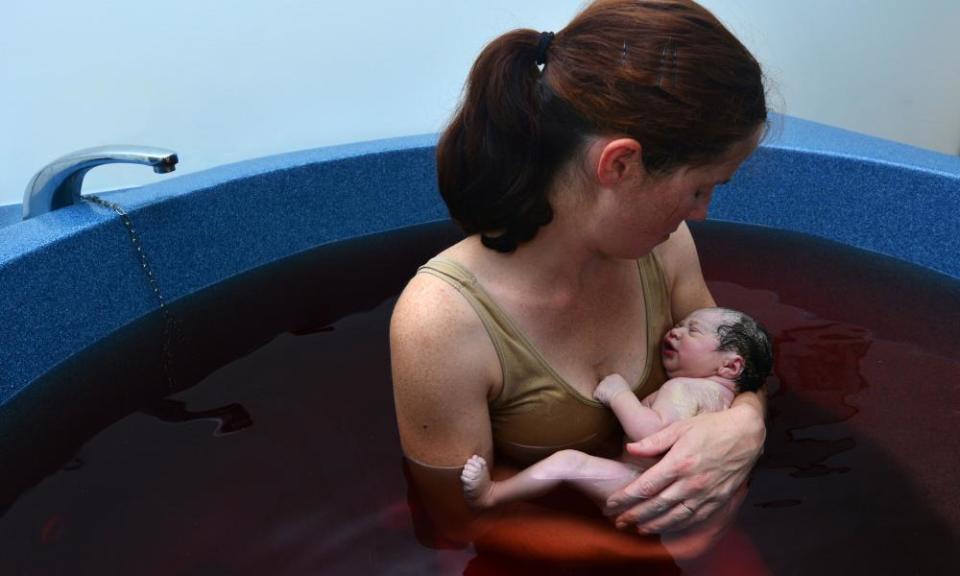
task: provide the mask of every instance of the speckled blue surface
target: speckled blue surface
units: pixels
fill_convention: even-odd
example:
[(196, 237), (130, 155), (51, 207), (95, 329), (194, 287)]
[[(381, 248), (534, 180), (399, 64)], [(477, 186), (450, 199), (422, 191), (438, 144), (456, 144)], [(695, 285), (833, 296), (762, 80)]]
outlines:
[[(121, 204), (130, 214), (165, 297), (172, 301), (261, 265), (327, 243), (446, 218), (435, 184), (433, 134), (292, 153), (175, 177), (144, 187), (103, 194), (104, 198)], [(751, 223), (811, 233), (902, 258), (960, 278), (960, 159), (796, 119), (776, 117), (770, 137), (730, 184), (716, 194), (711, 218)], [(20, 223), (18, 206), (0, 206), (0, 405), (55, 365), (157, 307), (122, 222), (109, 210), (85, 202)]]
[(715, 193), (710, 218), (768, 226), (813, 234), (907, 260), (955, 277), (960, 276), (960, 159), (799, 119), (777, 117), (772, 124), (770, 137), (738, 172), (733, 182)]

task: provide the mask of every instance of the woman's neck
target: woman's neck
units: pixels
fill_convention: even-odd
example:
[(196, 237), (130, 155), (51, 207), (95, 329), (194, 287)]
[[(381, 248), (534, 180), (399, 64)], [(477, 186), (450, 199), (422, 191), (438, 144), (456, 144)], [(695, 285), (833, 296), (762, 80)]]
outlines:
[(603, 285), (606, 279), (623, 267), (625, 261), (606, 256), (591, 246), (589, 237), (584, 234), (583, 217), (579, 227), (566, 210), (556, 210), (553, 222), (540, 228), (534, 238), (522, 244), (512, 253), (494, 255), (500, 269), (509, 270), (511, 277), (522, 283), (530, 293), (539, 294), (550, 300), (556, 299), (562, 301), (568, 298), (576, 298), (598, 285)]
[(586, 282), (595, 282), (598, 274), (603, 274), (603, 270), (615, 270), (623, 267), (626, 261), (604, 252), (600, 242), (610, 231), (605, 229), (602, 204), (603, 191), (585, 186), (580, 178), (568, 177), (565, 184), (559, 184), (550, 194), (554, 220), (539, 230), (536, 236), (517, 250), (518, 260), (524, 259), (530, 264), (529, 268), (544, 273), (546, 286), (557, 285), (575, 287)]

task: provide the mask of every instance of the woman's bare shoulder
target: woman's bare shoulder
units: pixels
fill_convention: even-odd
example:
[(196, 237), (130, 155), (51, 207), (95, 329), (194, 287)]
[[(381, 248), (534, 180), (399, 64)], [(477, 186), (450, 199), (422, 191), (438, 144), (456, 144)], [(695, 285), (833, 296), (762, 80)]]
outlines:
[[(428, 344), (450, 348), (460, 345), (473, 343), (486, 339), (486, 332), (480, 319), (467, 299), (453, 284), (429, 273), (417, 273), (407, 284), (396, 303), (391, 320), (391, 338), (403, 338), (419, 344)], [(465, 242), (460, 242), (437, 255), (462, 264), (469, 251), (463, 247)]]
[[(391, 348), (395, 360), (398, 352), (418, 356), (430, 355), (431, 361), (440, 365), (451, 364), (450, 368), (455, 369), (458, 365), (468, 369), (471, 364), (483, 358), (482, 347), (484, 340), (489, 340), (482, 322), (468, 301), (455, 287), (433, 275), (421, 273), (413, 277), (400, 295), (393, 312), (390, 327)], [(477, 354), (468, 352), (482, 352)]]
[(402, 446), (407, 457), (435, 465), (460, 465), (472, 454), (492, 455), (492, 444), (487, 403), (499, 391), (500, 370), (498, 357), (481, 321), (465, 298), (453, 287), (436, 277), (421, 273), (412, 279), (399, 298), (391, 319), (390, 342), (395, 404)]
[(405, 335), (420, 338), (427, 338), (439, 332), (446, 336), (450, 333), (469, 332), (470, 324), (479, 323), (479, 319), (472, 312), (469, 304), (454, 286), (431, 274), (418, 273), (407, 284), (397, 301), (391, 318), (391, 331), (400, 330)]
[(676, 321), (683, 318), (695, 309), (715, 306), (715, 302), (704, 280), (697, 250), (693, 237), (685, 221), (668, 239), (653, 249), (661, 264), (670, 290), (673, 316)]
[(655, 247), (654, 251), (658, 258), (668, 279), (672, 280), (686, 267), (690, 266), (692, 258), (698, 265), (696, 247), (688, 226), (686, 222), (682, 222), (676, 231), (669, 236), (667, 240)]

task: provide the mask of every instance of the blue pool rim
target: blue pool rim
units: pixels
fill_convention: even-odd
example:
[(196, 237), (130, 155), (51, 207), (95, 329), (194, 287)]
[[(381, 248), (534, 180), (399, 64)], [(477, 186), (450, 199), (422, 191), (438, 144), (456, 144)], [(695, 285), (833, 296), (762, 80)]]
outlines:
[[(281, 154), (169, 178), (147, 186), (99, 194), (128, 211), (165, 298), (170, 303), (250, 270), (326, 244), (447, 219), (448, 215), (436, 189), (434, 150), (437, 135), (422, 135)], [(795, 118), (776, 115), (769, 136), (728, 185), (716, 192), (710, 218), (803, 232), (905, 260), (960, 279), (960, 159)], [(126, 229), (114, 211), (86, 202), (25, 221), (19, 219), (20, 205), (0, 208), (0, 406), (58, 364), (157, 309), (157, 300), (146, 279)]]

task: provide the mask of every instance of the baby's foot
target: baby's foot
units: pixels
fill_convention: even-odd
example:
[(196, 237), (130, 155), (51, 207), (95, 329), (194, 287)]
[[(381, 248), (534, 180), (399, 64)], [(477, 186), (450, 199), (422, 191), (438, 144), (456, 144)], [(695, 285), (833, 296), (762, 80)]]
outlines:
[(623, 392), (630, 392), (630, 387), (624, 378), (618, 374), (611, 374), (602, 380), (597, 386), (593, 395), (594, 399), (605, 405), (609, 405), (617, 395)]
[(468, 505), (475, 509), (483, 509), (492, 506), (492, 483), (486, 461), (478, 455), (473, 455), (467, 462), (461, 474), (465, 499)]

